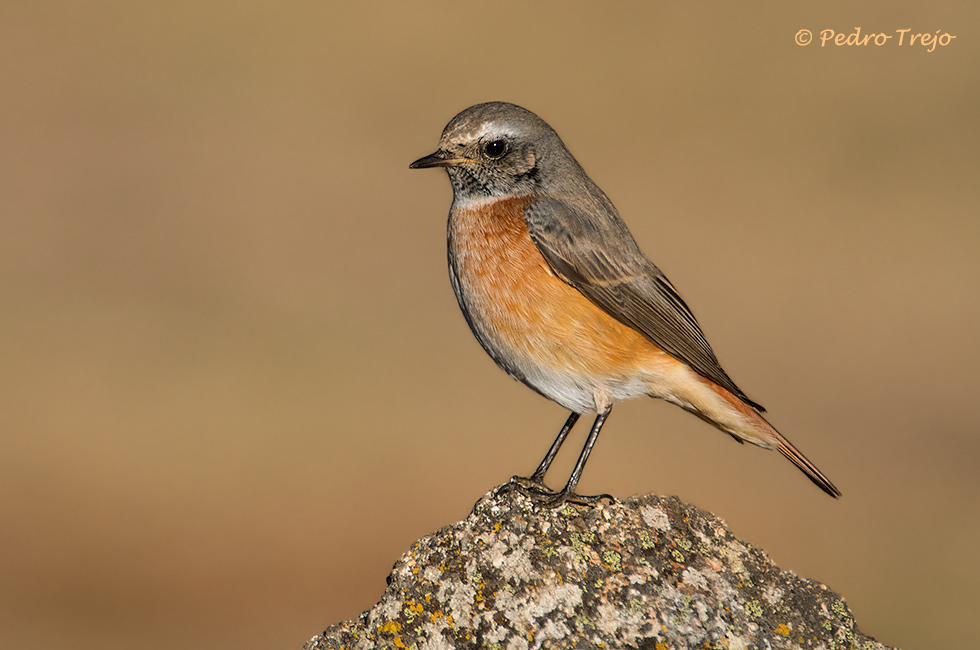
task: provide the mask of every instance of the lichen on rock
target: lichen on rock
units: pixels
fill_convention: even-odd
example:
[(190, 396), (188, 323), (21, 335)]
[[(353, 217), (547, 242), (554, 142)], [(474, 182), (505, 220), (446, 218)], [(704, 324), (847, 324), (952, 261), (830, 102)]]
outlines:
[(653, 650), (758, 648), (768, 650), (804, 648), (879, 650), (886, 647), (859, 631), (843, 598), (825, 586), (777, 568), (765, 553), (734, 536), (721, 519), (671, 497), (637, 496), (609, 505), (544, 507), (515, 492), (497, 496), (491, 491), (477, 503), (468, 518), (418, 540), (393, 568), (381, 602), (356, 620), (334, 625), (306, 644), (306, 650), (396, 648), (427, 650), (474, 648), (509, 650), (565, 648), (636, 648)]

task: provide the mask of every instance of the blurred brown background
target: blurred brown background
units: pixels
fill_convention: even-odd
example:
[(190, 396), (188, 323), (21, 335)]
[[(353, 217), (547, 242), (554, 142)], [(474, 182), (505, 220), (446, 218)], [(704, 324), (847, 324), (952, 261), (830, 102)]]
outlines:
[[(967, 647), (975, 641), (980, 527), (979, 266), (980, 11), (967, 3), (797, 2), (761, 7), (578, 2), (500, 3), (239, 2), (5, 2), (0, 10), (0, 546), (0, 646), (7, 648), (240, 647), (297, 648), (326, 625), (355, 616), (378, 599), (390, 566), (415, 538), (462, 518), (479, 496), (514, 473), (532, 471), (566, 414), (498, 371), (473, 340), (454, 302), (445, 267), (445, 220), (451, 193), (444, 173), (408, 171), (407, 163), (434, 150), (442, 127), (458, 110), (495, 98), (523, 104), (549, 121), (621, 211), (644, 249), (689, 301), (728, 372), (845, 492), (831, 501), (777, 455), (740, 445), (672, 406), (646, 399), (617, 407), (585, 473), (582, 491), (671, 493), (716, 513), (782, 565), (845, 594), (862, 628), (885, 643), (910, 648)], [(797, 46), (797, 30), (948, 32), (958, 37), (946, 48)], [(565, 477), (585, 433), (579, 430), (553, 473)]]

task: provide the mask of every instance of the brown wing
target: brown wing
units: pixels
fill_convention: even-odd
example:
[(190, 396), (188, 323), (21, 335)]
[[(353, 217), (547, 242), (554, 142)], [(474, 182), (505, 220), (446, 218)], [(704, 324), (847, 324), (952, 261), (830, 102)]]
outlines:
[(764, 411), (763, 407), (747, 398), (722, 369), (694, 316), (667, 278), (641, 251), (618, 214), (606, 212), (597, 216), (556, 199), (542, 198), (534, 201), (525, 210), (525, 217), (532, 240), (557, 275), (610, 315), (641, 333), (676, 358), (688, 364), (701, 375), (723, 387), (757, 410)]

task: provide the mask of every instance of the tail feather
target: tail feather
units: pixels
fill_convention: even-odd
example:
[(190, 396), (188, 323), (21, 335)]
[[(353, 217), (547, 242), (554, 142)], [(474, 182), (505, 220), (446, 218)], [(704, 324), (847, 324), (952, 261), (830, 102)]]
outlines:
[(766, 448), (776, 447), (782, 455), (790, 461), (824, 492), (837, 499), (843, 494), (824, 474), (766, 420), (756, 408), (713, 382), (707, 381), (710, 387), (748, 420), (745, 426), (734, 429), (726, 427), (699, 413), (697, 414), (741, 441), (747, 441)]
[(764, 418), (756, 412), (752, 414), (756, 423), (768, 433), (771, 441), (781, 454), (791, 462), (822, 490), (833, 498), (838, 498), (843, 495), (838, 488), (800, 451), (784, 436), (780, 433)]
[(839, 498), (842, 494), (838, 488), (809, 460), (784, 437), (777, 432), (779, 439), (777, 447), (781, 454), (791, 462), (799, 469), (815, 484), (826, 493), (835, 498)]

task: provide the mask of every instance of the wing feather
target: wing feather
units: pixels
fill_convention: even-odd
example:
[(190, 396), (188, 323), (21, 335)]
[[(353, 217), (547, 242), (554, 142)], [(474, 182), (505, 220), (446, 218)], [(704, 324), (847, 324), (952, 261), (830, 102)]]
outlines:
[(553, 198), (540, 198), (527, 205), (525, 216), (530, 236), (545, 259), (557, 275), (614, 318), (640, 332), (671, 355), (689, 365), (701, 375), (721, 386), (760, 412), (764, 411), (762, 406), (750, 400), (725, 373), (689, 308), (666, 277), (641, 251), (620, 217), (613, 212), (596, 215)]

